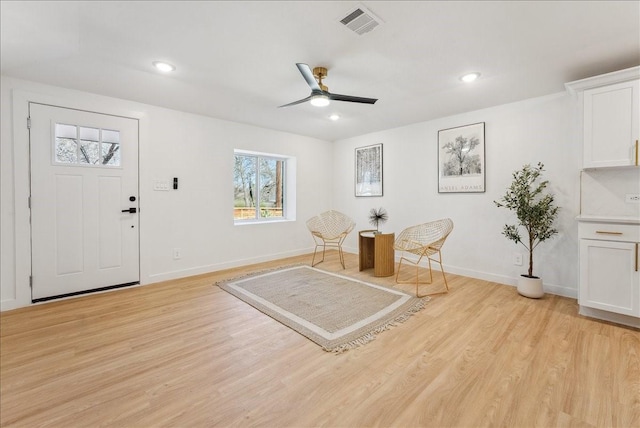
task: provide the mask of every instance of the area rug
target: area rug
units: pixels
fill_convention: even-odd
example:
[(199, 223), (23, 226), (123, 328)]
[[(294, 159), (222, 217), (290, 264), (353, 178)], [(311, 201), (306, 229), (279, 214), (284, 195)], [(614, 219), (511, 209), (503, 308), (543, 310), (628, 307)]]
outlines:
[(380, 333), (401, 322), (405, 321), (413, 314), (423, 309), (428, 298), (417, 298), (399, 290), (366, 282), (349, 277), (324, 271), (304, 265), (288, 267), (250, 275), (217, 283), (219, 287), (308, 338), (330, 352), (342, 352), (370, 342)]

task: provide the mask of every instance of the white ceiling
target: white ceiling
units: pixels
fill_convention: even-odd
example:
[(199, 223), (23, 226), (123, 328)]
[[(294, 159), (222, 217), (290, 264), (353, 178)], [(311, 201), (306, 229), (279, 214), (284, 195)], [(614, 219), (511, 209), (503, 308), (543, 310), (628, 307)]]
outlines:
[[(5, 75), (310, 136), (331, 141), (524, 99), (564, 91), (564, 82), (640, 65), (640, 1), (514, 1), (510, 2), (414, 1), (278, 1), (170, 2), (166, 1), (118, 2), (2, 1), (1, 6), (1, 72)], [(309, 96), (310, 90), (295, 66), (296, 61), (330, 69), (325, 82), (331, 92), (380, 99), (375, 105), (335, 102), (324, 108), (312, 107), (307, 103), (280, 109), (276, 107)], [(364, 5), (385, 22), (369, 33), (359, 36), (337, 22), (358, 5)], [(164, 59), (178, 66), (176, 71), (168, 75), (154, 71), (151, 62)], [(467, 71), (481, 71), (482, 77), (473, 84), (462, 84), (458, 78)], [(343, 118), (335, 123), (326, 117), (335, 112)]]

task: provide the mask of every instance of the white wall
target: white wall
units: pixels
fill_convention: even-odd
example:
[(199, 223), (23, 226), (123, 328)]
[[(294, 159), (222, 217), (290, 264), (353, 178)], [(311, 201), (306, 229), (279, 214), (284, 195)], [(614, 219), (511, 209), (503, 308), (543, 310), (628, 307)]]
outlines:
[[(332, 144), (321, 140), (136, 103), (4, 77), (1, 82), (0, 198), (1, 202), (0, 221), (1, 244), (0, 271), (0, 308), (6, 310), (30, 304), (28, 280), (30, 266), (28, 209), (26, 203), (28, 195), (28, 134), (26, 128), (27, 100), (139, 118), (140, 122), (140, 188), (141, 280), (144, 284), (304, 253), (312, 251), (313, 243), (305, 225), (305, 220), (318, 212), (332, 208), (331, 182), (326, 179), (332, 176)], [(233, 221), (232, 161), (234, 148), (292, 156), (297, 159), (297, 221), (234, 226)], [(153, 180), (179, 177), (180, 190), (165, 192), (153, 191)], [(182, 259), (173, 261), (172, 250), (177, 247), (182, 250)]]
[[(443, 249), (444, 267), (451, 272), (513, 285), (519, 275), (526, 272), (526, 249), (507, 240), (501, 233), (504, 223), (515, 222), (511, 212), (496, 207), (493, 202), (501, 197), (512, 180), (511, 173), (525, 164), (543, 162), (546, 170), (544, 177), (550, 181), (550, 191), (555, 194), (557, 203), (561, 208), (557, 224), (560, 232), (556, 237), (541, 244), (535, 252), (534, 274), (542, 277), (546, 291), (573, 297), (577, 297), (578, 267), (577, 216), (579, 212), (579, 184), (582, 150), (578, 137), (579, 123), (577, 100), (563, 92), (552, 95), (361, 136), (336, 142), (334, 153), (334, 208), (352, 214), (357, 223), (357, 230), (370, 228), (366, 217), (371, 208), (383, 207), (389, 212), (389, 221), (382, 227), (382, 231), (397, 232), (408, 226), (448, 216), (454, 221), (454, 229)], [(437, 136), (439, 130), (485, 121), (486, 193), (466, 194), (439, 194), (437, 190)], [(383, 143), (384, 197), (354, 198), (354, 148)], [(350, 250), (357, 253), (357, 233), (353, 233), (346, 242)], [(514, 252), (523, 253), (524, 266), (514, 266), (512, 258)]]
[[(536, 249), (534, 273), (543, 277), (546, 291), (577, 298), (578, 266), (577, 216), (580, 212), (580, 177), (582, 150), (578, 100), (565, 92), (338, 141), (332, 144), (320, 140), (79, 92), (3, 77), (1, 81), (0, 220), (1, 243), (0, 272), (1, 310), (30, 304), (28, 281), (29, 270), (28, 179), (28, 136), (25, 125), (26, 99), (140, 118), (141, 282), (148, 283), (312, 251), (312, 243), (303, 221), (330, 207), (351, 215), (357, 222), (356, 231), (370, 228), (366, 217), (371, 208), (384, 207), (391, 217), (381, 230), (399, 232), (403, 227), (442, 217), (451, 217), (456, 225), (443, 251), (446, 270), (454, 273), (513, 285), (526, 266), (513, 266), (512, 257), (516, 251), (526, 256), (526, 250), (501, 236), (503, 224), (515, 222), (511, 213), (494, 205), (510, 183), (512, 172), (526, 163), (545, 163), (546, 177), (561, 209), (558, 221), (559, 234)], [(294, 156), (297, 160), (297, 221), (262, 225), (234, 226), (231, 214), (232, 188), (232, 156), (234, 148)], [(486, 123), (486, 193), (477, 194), (439, 194), (437, 190), (437, 130), (479, 122)], [(354, 148), (382, 142), (384, 157), (384, 197), (375, 198), (354, 197)], [(624, 204), (624, 192), (636, 192), (638, 171), (614, 173), (583, 172), (583, 201), (600, 200), (592, 194), (604, 186), (609, 206), (623, 206), (634, 215), (638, 209)], [(154, 179), (180, 178), (180, 191), (153, 192)], [(351, 233), (345, 244), (346, 250), (357, 254), (357, 233)], [(184, 258), (174, 262), (171, 249), (180, 247)]]

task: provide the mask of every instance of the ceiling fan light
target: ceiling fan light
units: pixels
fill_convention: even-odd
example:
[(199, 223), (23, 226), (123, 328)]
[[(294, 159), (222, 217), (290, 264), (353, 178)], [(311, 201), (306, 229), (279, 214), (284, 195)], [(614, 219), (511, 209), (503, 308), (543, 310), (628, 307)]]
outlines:
[(330, 103), (329, 98), (325, 95), (317, 95), (312, 97), (310, 101), (311, 105), (318, 107), (324, 107), (329, 105)]

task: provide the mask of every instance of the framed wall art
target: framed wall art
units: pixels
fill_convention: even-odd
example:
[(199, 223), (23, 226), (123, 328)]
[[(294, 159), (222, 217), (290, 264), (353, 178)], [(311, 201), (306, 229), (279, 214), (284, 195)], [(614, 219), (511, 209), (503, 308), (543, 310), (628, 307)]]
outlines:
[(355, 197), (362, 197), (383, 196), (383, 158), (382, 143), (355, 149)]
[(485, 122), (468, 125), (438, 131), (438, 193), (480, 193), (485, 192)]

